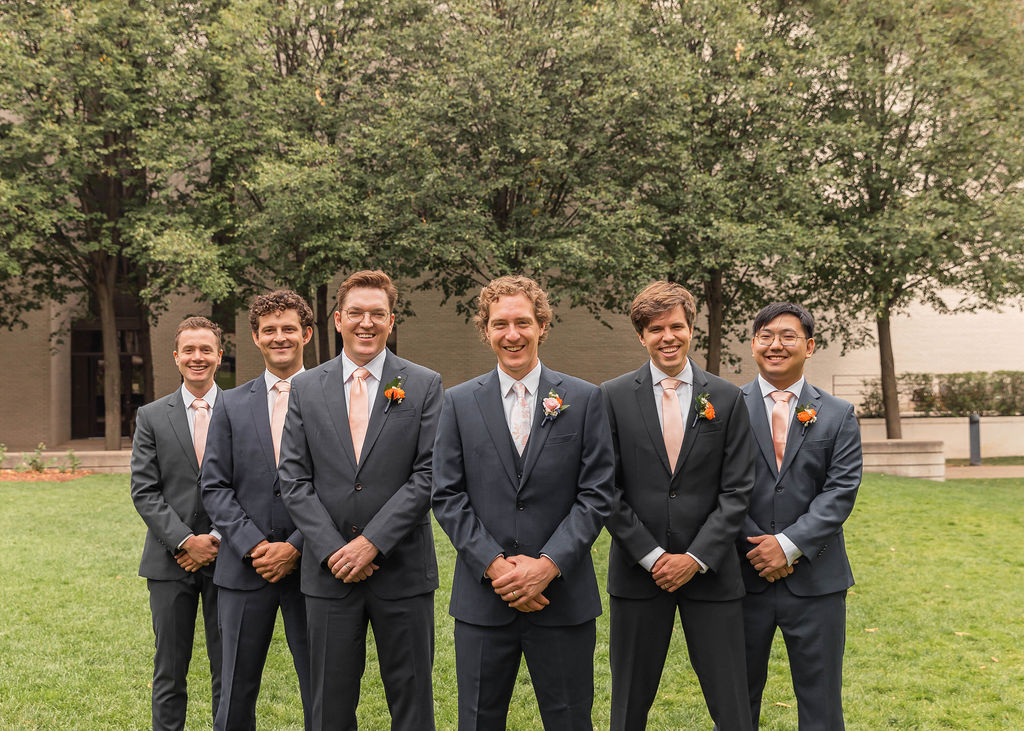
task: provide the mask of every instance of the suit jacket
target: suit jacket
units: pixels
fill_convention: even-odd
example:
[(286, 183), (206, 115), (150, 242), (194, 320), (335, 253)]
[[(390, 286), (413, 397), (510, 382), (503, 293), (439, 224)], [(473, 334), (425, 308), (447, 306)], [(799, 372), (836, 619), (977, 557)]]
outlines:
[(259, 589), (267, 583), (243, 556), (262, 540), (287, 541), (301, 552), (304, 542), (282, 501), (271, 433), (265, 377), (261, 375), (248, 383), (221, 393), (214, 407), (205, 450), (201, 484), (203, 504), (214, 525), (222, 536), (214, 577), (216, 585), (239, 590)]
[[(442, 397), (441, 375), (387, 352), (358, 465), (354, 455), (346, 403), (341, 356), (293, 378), (282, 442), (279, 469), (282, 498), (306, 542), (301, 567), (302, 593), (323, 598), (344, 598), (354, 587), (335, 578), (327, 568), (327, 559), (350, 540), (362, 534), (381, 551), (375, 562), (382, 568), (364, 582), (377, 596), (386, 599), (404, 598), (435, 590), (439, 584), (429, 511), (433, 444)], [(405, 399), (386, 408), (385, 386), (398, 376), (404, 376)]]
[(783, 532), (803, 553), (792, 574), (783, 579), (791, 592), (798, 596), (815, 596), (847, 589), (855, 583), (846, 552), (842, 526), (852, 510), (862, 476), (862, 457), (859, 427), (851, 404), (805, 382), (798, 401), (800, 405), (808, 404), (817, 411), (815, 423), (804, 425), (794, 417), (790, 426), (781, 470), (777, 468), (770, 427), (760, 387), (756, 380), (743, 386), (743, 393), (749, 410), (751, 429), (757, 448), (755, 487), (749, 514), (737, 542), (738, 552), (742, 559), (744, 582), (748, 592), (762, 592), (769, 583), (758, 576), (744, 556), (752, 547), (745, 537)]
[(616, 452), (615, 504), (607, 526), (613, 538), (608, 571), (608, 592), (615, 596), (638, 599), (653, 597), (662, 591), (638, 561), (659, 546), (671, 553), (691, 553), (710, 567), (677, 590), (688, 598), (715, 601), (739, 599), (744, 592), (734, 545), (748, 507), (754, 480), (753, 449), (749, 439), (748, 417), (739, 389), (721, 378), (707, 373), (691, 361), (693, 402), (705, 392), (716, 413), (713, 419), (697, 419), (695, 408), (686, 416), (684, 438), (675, 469), (671, 471), (656, 407), (649, 364), (603, 384)]
[[(576, 625), (594, 618), (602, 612), (590, 550), (610, 509), (613, 462), (608, 424), (598, 389), (590, 383), (542, 367), (531, 434), (520, 463), (510, 436), (502, 404), (497, 369), (446, 391), (434, 452), (434, 514), (456, 548), (457, 554), (449, 612), (457, 619), (477, 625), (498, 626), (512, 622), (520, 613), (503, 603), (483, 574), (497, 555), (549, 556), (561, 573), (543, 592), (550, 602), (543, 610), (525, 615), (529, 620), (546, 626)], [(542, 400), (553, 389), (568, 407), (545, 425)]]
[[(142, 577), (159, 580), (175, 580), (185, 578), (188, 573), (178, 565), (174, 557), (181, 542), (191, 534), (204, 534), (211, 530), (211, 522), (202, 504), (200, 489), (200, 467), (197, 461), (186, 413), (187, 405), (183, 402), (180, 389), (140, 408), (137, 413), (131, 460), (131, 495), (136, 508), (148, 527), (139, 572)], [(213, 565), (199, 569), (209, 575), (213, 575)]]

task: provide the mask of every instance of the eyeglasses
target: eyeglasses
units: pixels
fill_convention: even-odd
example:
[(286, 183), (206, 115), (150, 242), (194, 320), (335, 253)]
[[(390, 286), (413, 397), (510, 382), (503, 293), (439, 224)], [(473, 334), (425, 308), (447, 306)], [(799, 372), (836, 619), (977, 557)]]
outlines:
[(367, 315), (374, 324), (380, 325), (386, 323), (390, 315), (388, 311), (381, 310), (367, 311), (356, 309), (346, 309), (342, 311), (350, 323), (361, 323)]
[(782, 346), (789, 348), (795, 346), (799, 340), (806, 340), (807, 338), (800, 336), (792, 332), (786, 332), (778, 334), (770, 331), (762, 331), (757, 333), (754, 337), (755, 342), (759, 345), (764, 346), (771, 346), (777, 338)]

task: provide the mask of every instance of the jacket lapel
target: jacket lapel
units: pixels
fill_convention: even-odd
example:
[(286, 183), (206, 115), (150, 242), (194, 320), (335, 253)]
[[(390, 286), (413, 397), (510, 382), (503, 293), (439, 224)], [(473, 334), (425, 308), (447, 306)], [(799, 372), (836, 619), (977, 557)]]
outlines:
[(486, 428), (495, 447), (495, 451), (511, 482), (517, 484), (515, 465), (510, 451), (513, 447), (504, 413), (498, 375), (496, 369), (478, 380), (478, 387), (474, 393), (478, 408), (482, 416)]
[[(524, 466), (521, 478), (518, 482), (520, 488), (526, 482), (538, 460), (541, 451), (552, 428), (552, 423), (542, 425), (544, 421), (544, 413), (543, 400), (551, 390), (558, 392), (558, 387), (562, 382), (561, 378), (542, 365), (538, 391), (536, 395), (533, 421), (524, 456)], [(566, 393), (558, 393), (566, 401)]]
[(692, 377), (690, 407), (684, 415), (684, 436), (674, 475), (678, 473), (685, 462), (704, 424), (704, 420), (695, 418), (697, 413), (694, 407), (699, 394), (706, 392), (708, 381), (706, 372), (701, 369), (692, 360), (690, 361)]
[(653, 394), (653, 383), (649, 364), (645, 363), (635, 374), (635, 380), (634, 391), (640, 413), (652, 444), (659, 445), (655, 450), (659, 457), (666, 472), (671, 474), (667, 452), (664, 445), (664, 438)]
[(265, 389), (266, 381), (262, 375), (253, 381), (248, 400), (253, 424), (253, 430), (259, 445), (259, 450), (263, 455), (267, 463), (271, 468), (271, 472), (276, 473), (277, 466), (274, 462), (273, 442), (270, 427), (270, 419), (268, 409), (268, 397)]
[(168, 418), (173, 431), (197, 477), (199, 473), (199, 467), (195, 452), (195, 447), (191, 436), (187, 418), (186, 408), (179, 387), (174, 396), (168, 403)]
[(365, 463), (390, 413), (390, 409), (385, 414), (385, 407), (387, 400), (384, 394), (386, 385), (405, 372), (405, 362), (400, 362), (391, 352), (387, 350), (382, 371), (381, 381), (378, 385), (374, 402), (371, 408), (369, 421), (361, 452), (360, 468)]
[(756, 441), (762, 453), (772, 472), (778, 476), (774, 447), (763, 397), (757, 379), (744, 387), (744, 396), (748, 410), (751, 427)]
[[(797, 419), (795, 411), (788, 430), (786, 448), (781, 468), (779, 472), (780, 477), (788, 468), (794, 460), (805, 439), (807, 431), (812, 426), (806, 426)], [(806, 379), (796, 405), (807, 405), (819, 412), (822, 400), (819, 392)]]
[(321, 373), (321, 384), (324, 402), (335, 428), (342, 451), (347, 456), (354, 470), (357, 466), (349, 426), (349, 420), (345, 398), (343, 370), (340, 353)]

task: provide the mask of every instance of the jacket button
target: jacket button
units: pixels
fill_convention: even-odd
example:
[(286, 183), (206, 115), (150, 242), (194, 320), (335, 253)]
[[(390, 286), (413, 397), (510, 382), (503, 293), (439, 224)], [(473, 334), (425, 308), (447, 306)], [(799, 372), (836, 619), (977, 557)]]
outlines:
[(774, 520), (770, 522), (770, 526), (773, 531), (775, 528), (775, 522)]
[(669, 497), (674, 499), (676, 496), (676, 491), (672, 491), (669, 493)]
[(358, 526), (353, 525), (351, 529), (351, 532), (354, 534), (358, 533), (359, 528), (358, 527)]
[(781, 493), (783, 491), (783, 487), (781, 486), (776, 486), (775, 488), (775, 492), (777, 493)]
[(278, 498), (281, 494), (280, 490), (275, 490), (274, 492), (274, 496), (278, 496)]
[(517, 510), (522, 511), (526, 510), (525, 509), (525, 505), (524, 504), (520, 502), (521, 503), (517, 503)]
[(514, 540), (512, 543), (512, 547), (515, 549), (517, 549), (519, 548), (519, 544), (518, 540)]
[(360, 483), (356, 483), (355, 488), (356, 491), (361, 491), (363, 488), (362, 484)]

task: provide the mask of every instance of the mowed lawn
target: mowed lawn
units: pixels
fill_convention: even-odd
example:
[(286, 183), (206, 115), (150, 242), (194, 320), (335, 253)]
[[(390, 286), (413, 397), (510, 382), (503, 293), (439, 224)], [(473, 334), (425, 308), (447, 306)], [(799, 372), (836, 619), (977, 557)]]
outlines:
[[(1024, 727), (1024, 567), (1020, 546), (1024, 533), (1024, 480), (932, 482), (868, 475), (846, 534), (858, 585), (849, 594), (845, 689), (847, 726), (851, 729), (1019, 729)], [(148, 727), (152, 640), (146, 586), (136, 571), (145, 528), (129, 501), (127, 476), (94, 476), (63, 483), (0, 483), (0, 729), (142, 729)], [(707, 729), (711, 727), (678, 630), (650, 723), (651, 729)], [(438, 729), (456, 728), (456, 693), (451, 620), (446, 611), (454, 553), (440, 529), (436, 531), (442, 585), (436, 596), (437, 647), (434, 680)], [(297, 687), (280, 624), (266, 672), (258, 712), (261, 729), (302, 729)], [(796, 729), (796, 709), (781, 639), (776, 644), (762, 717), (763, 729)], [(189, 729), (209, 729), (209, 673), (199, 630), (190, 678)], [(607, 616), (599, 618), (595, 673), (594, 727), (608, 728), (610, 682), (607, 657)], [(385, 699), (371, 648), (359, 716), (363, 729), (389, 728)], [(541, 728), (524, 663), (513, 701), (509, 729)], [(609, 539), (605, 533), (593, 549), (602, 585)]]

